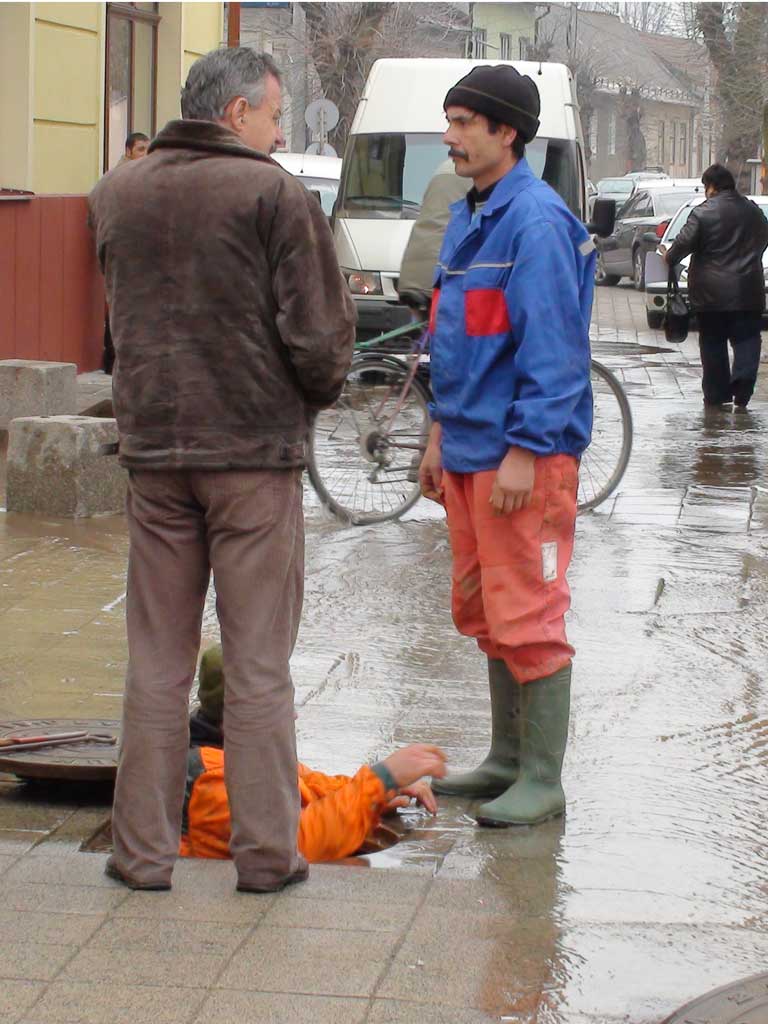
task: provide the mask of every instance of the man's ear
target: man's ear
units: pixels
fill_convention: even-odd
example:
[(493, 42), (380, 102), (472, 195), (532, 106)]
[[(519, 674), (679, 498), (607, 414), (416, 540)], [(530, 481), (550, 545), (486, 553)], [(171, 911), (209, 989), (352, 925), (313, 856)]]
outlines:
[(237, 131), (241, 124), (248, 107), (248, 101), (243, 97), (236, 97), (230, 101), (225, 110), (225, 122)]
[(511, 149), (514, 142), (518, 135), (518, 130), (510, 126), (502, 126), (503, 134), (503, 139), (505, 147), (507, 146)]

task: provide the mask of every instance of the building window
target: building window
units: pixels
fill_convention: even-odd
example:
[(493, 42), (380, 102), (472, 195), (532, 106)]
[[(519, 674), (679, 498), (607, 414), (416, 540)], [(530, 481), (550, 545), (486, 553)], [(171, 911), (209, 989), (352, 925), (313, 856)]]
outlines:
[(662, 119), (658, 126), (658, 163), (663, 168), (666, 162), (666, 124)]
[(152, 137), (156, 129), (157, 27), (160, 20), (157, 3), (107, 3), (107, 10), (104, 168), (108, 170), (116, 166), (124, 152), (126, 136), (137, 130)]
[(612, 156), (616, 155), (616, 114), (613, 110), (610, 114), (608, 128), (608, 154)]
[(679, 126), (679, 163), (683, 165), (687, 163), (688, 156), (687, 151), (687, 123), (681, 122)]
[(474, 28), (468, 42), (468, 50), (467, 57), (474, 58), (483, 59), (487, 57), (487, 30), (484, 28)]
[(697, 173), (700, 174), (703, 172), (703, 162), (704, 146), (703, 135), (699, 132), (697, 139)]
[(677, 163), (676, 157), (677, 153), (676, 122), (672, 120), (670, 127), (670, 161), (673, 166)]
[(520, 36), (518, 41), (519, 51), (519, 59), (524, 60), (529, 59), (529, 55), (532, 47), (532, 40), (528, 37)]
[(500, 33), (500, 51), (499, 55), (501, 60), (512, 60), (511, 52), (512, 54), (511, 45), (511, 37), (509, 33)]

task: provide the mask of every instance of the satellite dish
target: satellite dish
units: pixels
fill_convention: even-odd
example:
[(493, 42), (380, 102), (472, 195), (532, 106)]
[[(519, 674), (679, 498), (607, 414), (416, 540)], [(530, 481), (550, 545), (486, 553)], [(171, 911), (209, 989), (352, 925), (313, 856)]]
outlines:
[(334, 147), (328, 143), (316, 142), (310, 144), (305, 151), (306, 154), (336, 157), (338, 155)]
[(324, 98), (312, 102), (305, 110), (305, 122), (313, 133), (322, 138), (339, 123), (339, 110), (333, 102)]

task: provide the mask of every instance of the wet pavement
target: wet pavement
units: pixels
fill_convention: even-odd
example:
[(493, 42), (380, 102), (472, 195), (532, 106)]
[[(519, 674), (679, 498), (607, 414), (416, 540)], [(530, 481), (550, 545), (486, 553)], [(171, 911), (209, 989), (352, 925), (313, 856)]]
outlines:
[[(571, 732), (564, 773), (568, 816), (533, 830), (477, 830), (469, 802), (444, 797), (435, 820), (415, 810), (400, 816), (401, 843), (353, 865), (316, 868), (309, 884), (276, 898), (234, 897), (230, 864), (181, 863), (174, 894), (128, 894), (102, 877), (103, 857), (74, 851), (105, 820), (107, 795), (90, 787), (27, 786), (0, 775), (0, 1024), (110, 1020), (444, 1022), (514, 1021), (523, 1024), (657, 1024), (689, 999), (765, 969), (768, 957), (765, 785), (768, 749), (766, 596), (768, 592), (768, 492), (765, 485), (768, 366), (749, 414), (703, 413), (695, 336), (675, 350), (646, 327), (642, 295), (623, 287), (597, 289), (594, 355), (618, 373), (630, 397), (635, 423), (634, 455), (616, 496), (578, 522), (569, 631), (576, 648)], [(449, 549), (440, 511), (421, 501), (402, 522), (359, 528), (340, 527), (307, 494), (307, 584), (305, 614), (294, 661), (301, 759), (325, 771), (350, 771), (406, 742), (440, 742), (456, 769), (471, 765), (485, 754), (489, 717), (484, 662), (472, 644), (456, 636), (449, 615)], [(127, 541), (122, 516), (73, 523), (1, 514), (0, 521), (0, 717), (118, 717), (126, 658), (123, 622)], [(218, 639), (212, 594), (204, 621), (204, 645)]]

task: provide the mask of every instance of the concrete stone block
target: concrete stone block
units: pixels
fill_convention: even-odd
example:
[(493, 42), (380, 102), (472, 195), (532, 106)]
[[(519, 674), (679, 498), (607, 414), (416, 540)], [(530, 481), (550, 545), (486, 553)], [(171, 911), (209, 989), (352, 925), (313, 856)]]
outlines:
[(101, 455), (101, 446), (117, 442), (116, 420), (75, 416), (19, 417), (10, 423), (7, 462), (7, 508), (9, 512), (41, 513), (63, 517), (84, 517), (100, 514), (119, 513), (124, 510), (128, 473), (118, 464), (116, 456)]
[(75, 364), (32, 360), (10, 359), (0, 361), (0, 430), (7, 430), (11, 421), (19, 417), (69, 415), (77, 413), (77, 369)]

